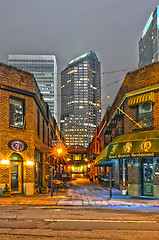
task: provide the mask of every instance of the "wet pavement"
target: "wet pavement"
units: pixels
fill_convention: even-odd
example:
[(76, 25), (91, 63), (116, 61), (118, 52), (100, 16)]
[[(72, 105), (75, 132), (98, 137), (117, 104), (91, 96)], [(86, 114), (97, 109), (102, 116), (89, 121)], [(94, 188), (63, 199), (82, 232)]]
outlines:
[(154, 211), (159, 211), (159, 200), (157, 199), (151, 198), (133, 197), (125, 195), (126, 196), (122, 196), (121, 191), (114, 188), (112, 190), (112, 196), (110, 199), (109, 192), (109, 188), (105, 188), (99, 185), (98, 182), (91, 182), (86, 178), (79, 178), (73, 180), (69, 185), (68, 189), (61, 189), (58, 191), (54, 191), (52, 198), (51, 193), (45, 194), (40, 194), (32, 196), (14, 195), (10, 197), (0, 197), (0, 206), (17, 205), (43, 206), (73, 206), (103, 207), (113, 209), (123, 208), (123, 209), (127, 208), (132, 209), (146, 209), (151, 208), (156, 210)]

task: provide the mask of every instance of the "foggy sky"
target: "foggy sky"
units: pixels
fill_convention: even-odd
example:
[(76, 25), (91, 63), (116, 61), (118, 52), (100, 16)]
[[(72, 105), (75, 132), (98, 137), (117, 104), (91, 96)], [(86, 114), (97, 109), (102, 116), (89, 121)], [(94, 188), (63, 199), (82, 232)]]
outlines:
[[(7, 63), (8, 54), (55, 54), (57, 59), (58, 69), (59, 74), (68, 65), (69, 61), (88, 51), (92, 50), (96, 51), (101, 61), (102, 68), (102, 72), (118, 70), (133, 67), (137, 67), (138, 63), (138, 43), (142, 35), (143, 29), (151, 13), (155, 8), (159, 1), (155, 0), (0, 0), (0, 62)], [(112, 102), (122, 82), (105, 87), (108, 83), (123, 79), (127, 72), (119, 72), (121, 73), (107, 74), (102, 75), (102, 106), (103, 114), (108, 104)], [(109, 100), (106, 96), (110, 96)]]

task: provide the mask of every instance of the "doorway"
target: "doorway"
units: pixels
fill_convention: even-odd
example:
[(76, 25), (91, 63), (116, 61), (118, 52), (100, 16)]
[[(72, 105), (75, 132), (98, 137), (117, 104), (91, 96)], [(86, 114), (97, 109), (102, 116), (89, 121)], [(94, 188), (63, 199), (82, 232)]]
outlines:
[(151, 158), (146, 158), (148, 159), (143, 159), (142, 164), (142, 188), (143, 196), (154, 196), (154, 186), (153, 177), (154, 173), (153, 164), (153, 159)]
[(22, 193), (22, 159), (20, 155), (18, 154), (12, 154), (10, 158), (11, 164), (11, 192), (14, 193)]

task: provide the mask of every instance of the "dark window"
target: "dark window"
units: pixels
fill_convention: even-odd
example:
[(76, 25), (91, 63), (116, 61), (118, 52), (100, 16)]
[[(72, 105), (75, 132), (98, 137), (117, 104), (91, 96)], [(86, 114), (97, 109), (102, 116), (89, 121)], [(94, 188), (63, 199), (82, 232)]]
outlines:
[(25, 117), (24, 110), (24, 100), (22, 99), (15, 98), (11, 97), (9, 101), (10, 101), (10, 126), (22, 128), (24, 128), (24, 121)]
[(48, 137), (47, 135), (48, 139), (48, 147), (50, 143), (49, 138), (49, 132), (50, 132), (48, 127)]
[(37, 150), (35, 150), (35, 183), (37, 186), (41, 186), (42, 184), (42, 162), (43, 154)]
[(45, 123), (43, 119), (43, 143), (45, 143)]
[(53, 131), (51, 131), (51, 139), (53, 139)]
[(39, 137), (40, 135), (40, 114), (38, 110), (37, 111), (37, 133)]
[(143, 127), (151, 127), (153, 124), (153, 108), (152, 103), (145, 103), (138, 105), (138, 116), (137, 114), (139, 124)]

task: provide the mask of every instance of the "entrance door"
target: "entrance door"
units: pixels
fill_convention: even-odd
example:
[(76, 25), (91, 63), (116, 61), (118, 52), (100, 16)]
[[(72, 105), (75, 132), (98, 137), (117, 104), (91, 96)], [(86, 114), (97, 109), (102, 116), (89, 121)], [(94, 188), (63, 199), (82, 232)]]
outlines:
[(153, 175), (153, 160), (149, 159), (151, 160), (145, 160), (143, 163), (143, 195), (146, 196), (153, 196), (154, 194), (154, 190)]
[(21, 170), (22, 172), (21, 166), (21, 162), (11, 162), (11, 191), (14, 193), (21, 193), (22, 191), (22, 177)]

